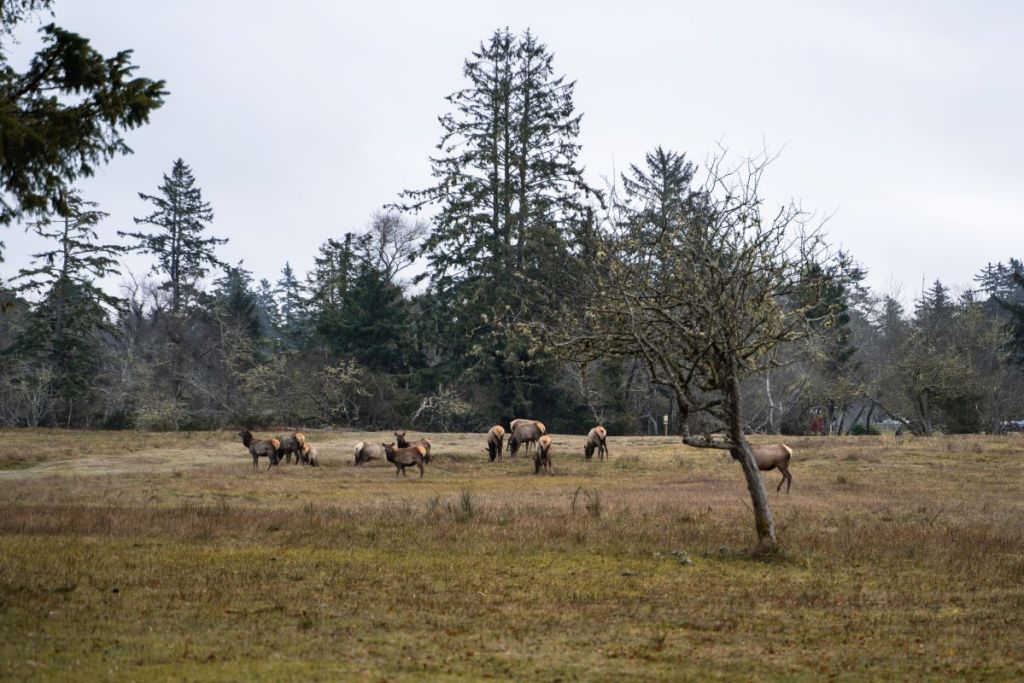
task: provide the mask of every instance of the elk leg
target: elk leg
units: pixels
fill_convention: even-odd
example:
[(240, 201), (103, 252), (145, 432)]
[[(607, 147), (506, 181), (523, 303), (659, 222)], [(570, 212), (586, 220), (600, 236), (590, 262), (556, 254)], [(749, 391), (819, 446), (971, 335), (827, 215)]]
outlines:
[(422, 479), (424, 474), (424, 468), (422, 463), (418, 462), (416, 462), (418, 469), (419, 467), (420, 475), (420, 479)]

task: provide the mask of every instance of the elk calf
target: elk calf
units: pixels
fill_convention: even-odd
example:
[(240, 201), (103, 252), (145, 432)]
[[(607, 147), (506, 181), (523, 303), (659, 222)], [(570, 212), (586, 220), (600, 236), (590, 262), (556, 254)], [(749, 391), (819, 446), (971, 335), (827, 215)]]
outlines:
[(770, 445), (751, 445), (750, 447), (755, 460), (760, 471), (769, 471), (773, 469), (778, 469), (783, 477), (777, 488), (777, 492), (781, 491), (782, 484), (786, 483), (788, 494), (792, 480), (789, 470), (789, 465), (792, 455), (792, 449), (783, 444), (772, 444)]
[(589, 431), (584, 448), (585, 459), (590, 461), (596, 449), (600, 458), (602, 461), (606, 458), (608, 453), (606, 440), (607, 438), (607, 430), (602, 426), (596, 426)]
[(495, 425), (487, 432), (487, 446), (485, 450), (488, 452), (490, 462), (501, 459), (504, 442), (505, 431), (503, 427), (499, 425)]
[(277, 439), (273, 439), (259, 441), (255, 441), (251, 432), (247, 429), (244, 429), (239, 432), (243, 444), (249, 451), (252, 456), (254, 469), (258, 469), (258, 459), (261, 457), (267, 457), (269, 461), (268, 469), (278, 464), (278, 451), (280, 447), (280, 443)]
[(553, 475), (553, 470), (551, 456), (550, 454), (552, 441), (550, 436), (546, 435), (541, 435), (537, 442), (537, 447), (534, 453), (535, 470), (535, 474), (539, 474), (542, 469), (546, 468), (549, 474)]
[(416, 465), (420, 472), (420, 478), (423, 478), (424, 470), (423, 466), (427, 456), (427, 451), (422, 445), (416, 445), (403, 448), (401, 447), (396, 448), (394, 444), (381, 444), (385, 452), (386, 459), (396, 466), (396, 478), (399, 473), (406, 477), (405, 468)]

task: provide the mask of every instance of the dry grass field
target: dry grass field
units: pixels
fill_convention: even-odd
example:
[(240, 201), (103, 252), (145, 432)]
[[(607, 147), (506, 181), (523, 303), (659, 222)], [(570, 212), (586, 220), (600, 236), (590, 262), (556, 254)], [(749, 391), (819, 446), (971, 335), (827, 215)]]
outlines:
[(767, 558), (752, 552), (754, 533), (741, 472), (726, 455), (683, 448), (675, 438), (611, 437), (608, 462), (584, 462), (581, 436), (554, 436), (554, 476), (535, 476), (525, 457), (488, 465), (481, 435), (431, 435), (436, 456), (423, 478), (396, 479), (388, 463), (352, 466), (352, 445), (361, 440), (382, 441), (385, 434), (311, 432), (325, 466), (251, 470), (251, 460), (232, 432), (171, 434), (18, 430), (0, 432), (0, 678), (15, 680), (638, 680), (920, 680), (949, 678), (1009, 680), (1024, 678), (1024, 437), (794, 438), (793, 493), (775, 493), (779, 473), (766, 474), (783, 550)]

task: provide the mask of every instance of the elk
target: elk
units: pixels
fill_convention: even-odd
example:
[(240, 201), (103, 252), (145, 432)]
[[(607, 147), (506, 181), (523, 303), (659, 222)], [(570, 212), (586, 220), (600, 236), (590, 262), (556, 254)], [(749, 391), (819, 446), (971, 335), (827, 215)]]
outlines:
[(382, 445), (360, 442), (355, 447), (354, 453), (355, 459), (354, 464), (358, 466), (371, 460), (379, 460), (385, 458), (385, 453)]
[(781, 491), (782, 484), (786, 483), (788, 494), (792, 480), (789, 470), (789, 465), (792, 455), (792, 449), (783, 444), (773, 444), (769, 445), (750, 445), (751, 451), (760, 471), (770, 471), (777, 468), (783, 476), (777, 488), (777, 492)]
[(518, 423), (513, 430), (508, 442), (508, 447), (511, 457), (515, 457), (521, 444), (527, 444), (527, 453), (529, 456), (530, 446), (536, 443), (539, 438), (546, 433), (546, 429), (543, 423), (535, 421), (522, 421), (516, 420), (512, 423)]
[(318, 466), (319, 462), (317, 449), (309, 443), (303, 443), (301, 454), (302, 462), (314, 467)]
[(268, 469), (278, 464), (278, 450), (280, 446), (280, 442), (276, 439), (272, 439), (260, 441), (254, 441), (252, 433), (247, 428), (243, 428), (238, 434), (241, 437), (243, 445), (248, 449), (253, 459), (253, 468), (258, 470), (258, 459), (261, 457), (268, 457), (269, 461)]
[(487, 446), (485, 450), (488, 452), (489, 460), (491, 462), (502, 458), (502, 452), (504, 445), (504, 441), (505, 431), (503, 427), (499, 425), (495, 425), (487, 432)]
[(537, 447), (534, 453), (535, 470), (535, 474), (539, 474), (545, 467), (549, 474), (553, 475), (552, 463), (550, 454), (552, 441), (550, 436), (544, 434), (538, 440)]
[(420, 478), (423, 479), (424, 469), (423, 465), (428, 456), (425, 448), (420, 445), (416, 445), (396, 448), (394, 443), (386, 445), (381, 443), (381, 447), (384, 449), (387, 460), (396, 466), (396, 478), (399, 473), (406, 477), (405, 468), (416, 465), (420, 472)]
[(414, 442), (408, 442), (405, 437), (406, 433), (405, 431), (399, 432), (395, 431), (393, 433), (396, 438), (396, 445), (400, 448), (406, 448), (410, 446), (421, 446), (425, 448), (426, 452), (424, 458), (424, 462), (429, 464), (431, 460), (431, 442), (424, 438), (422, 438)]
[(299, 464), (301, 455), (306, 439), (305, 435), (300, 432), (294, 432), (290, 435), (285, 435), (279, 438), (280, 444), (278, 455), (280, 460), (283, 455), (286, 462), (290, 463), (292, 454), (295, 453), (295, 463)]
[(607, 430), (602, 426), (596, 426), (589, 431), (584, 447), (585, 460), (590, 460), (597, 449), (600, 460), (604, 460), (607, 456), (608, 452), (606, 438), (607, 440)]

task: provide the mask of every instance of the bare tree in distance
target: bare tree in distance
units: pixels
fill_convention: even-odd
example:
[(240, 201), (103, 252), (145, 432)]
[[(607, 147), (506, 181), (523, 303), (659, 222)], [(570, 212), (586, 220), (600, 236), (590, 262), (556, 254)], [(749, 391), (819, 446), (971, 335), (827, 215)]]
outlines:
[[(810, 334), (807, 316), (820, 299), (821, 284), (810, 266), (826, 257), (821, 227), (811, 228), (812, 217), (793, 201), (768, 214), (759, 186), (772, 158), (765, 152), (734, 167), (726, 167), (724, 150), (705, 165), (703, 184), (693, 189), (693, 209), (653, 233), (645, 221), (609, 221), (581, 236), (575, 273), (566, 282), (576, 290), (561, 297), (567, 304), (548, 324), (547, 342), (563, 357), (579, 362), (615, 357), (636, 357), (645, 360), (653, 382), (671, 388), (679, 410), (683, 442), (690, 446), (726, 450), (741, 464), (752, 503), (759, 544), (775, 548), (777, 539), (765, 489), (744, 431), (740, 381), (777, 365), (777, 347)], [(703, 424), (699, 434), (691, 430), (698, 417)]]
[(427, 222), (422, 219), (411, 219), (393, 210), (381, 210), (373, 213), (366, 232), (369, 238), (364, 247), (368, 259), (393, 284), (400, 284), (396, 281), (399, 274), (411, 266), (419, 252), (422, 240), (430, 232)]

